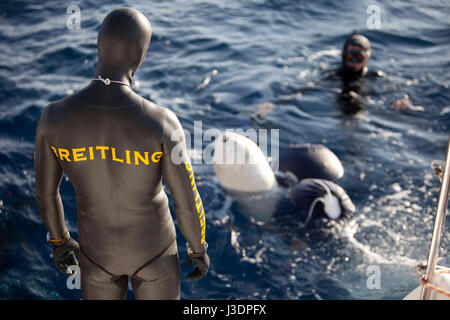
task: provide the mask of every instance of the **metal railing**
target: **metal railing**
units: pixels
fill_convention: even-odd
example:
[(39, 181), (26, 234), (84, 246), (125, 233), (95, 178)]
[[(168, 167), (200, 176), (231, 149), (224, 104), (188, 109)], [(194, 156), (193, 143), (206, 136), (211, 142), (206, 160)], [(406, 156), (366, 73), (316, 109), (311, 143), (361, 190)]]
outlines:
[[(441, 185), (438, 204), (435, 217), (434, 226), (427, 263), (426, 271), (423, 279), (427, 282), (432, 282), (433, 280), (434, 274), (439, 253), (440, 242), (443, 228), (445, 224), (445, 219), (448, 200), (449, 196), (450, 176), (450, 136), (449, 138), (447, 152)], [(420, 297), (421, 300), (427, 300), (430, 298), (431, 290), (423, 285)]]

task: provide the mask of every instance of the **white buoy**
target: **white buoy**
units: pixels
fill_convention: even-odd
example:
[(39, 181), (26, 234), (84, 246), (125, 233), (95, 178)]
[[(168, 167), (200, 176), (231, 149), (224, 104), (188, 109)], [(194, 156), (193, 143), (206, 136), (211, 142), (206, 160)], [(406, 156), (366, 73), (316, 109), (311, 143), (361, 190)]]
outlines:
[(242, 135), (232, 132), (224, 132), (215, 140), (214, 166), (214, 170), (220, 185), (231, 192), (246, 193), (257, 193), (270, 190), (277, 186), (275, 176), (265, 156), (257, 144), (250, 139)]
[(254, 218), (259, 221), (268, 221), (275, 211), (282, 194), (277, 182), (274, 174), (265, 156), (257, 144), (250, 139), (242, 135), (232, 132), (224, 132), (215, 140), (214, 162), (213, 167), (219, 183), (222, 187), (235, 197), (240, 212), (249, 218)]

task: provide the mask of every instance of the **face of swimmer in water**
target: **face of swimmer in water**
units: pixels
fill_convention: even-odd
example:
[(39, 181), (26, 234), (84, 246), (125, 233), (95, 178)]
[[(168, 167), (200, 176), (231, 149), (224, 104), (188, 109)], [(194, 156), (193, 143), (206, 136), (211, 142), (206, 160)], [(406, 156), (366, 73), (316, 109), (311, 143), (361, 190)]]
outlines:
[(345, 52), (344, 53), (343, 58), (343, 62), (346, 69), (353, 72), (360, 72), (365, 66), (367, 62), (365, 56), (364, 49), (359, 46), (355, 45), (348, 45)]
[(342, 66), (344, 70), (345, 74), (349, 75), (354, 76), (364, 75), (367, 71), (367, 64), (370, 58), (371, 54), (371, 45), (369, 40), (364, 36), (360, 34), (352, 33), (347, 39), (344, 46), (343, 50), (342, 59)]

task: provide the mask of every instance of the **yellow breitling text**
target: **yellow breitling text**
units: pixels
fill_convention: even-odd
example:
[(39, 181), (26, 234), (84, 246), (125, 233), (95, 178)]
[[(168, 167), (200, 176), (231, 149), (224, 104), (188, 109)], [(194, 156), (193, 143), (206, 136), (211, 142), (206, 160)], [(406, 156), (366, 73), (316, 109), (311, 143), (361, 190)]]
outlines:
[(150, 165), (150, 162), (158, 163), (163, 155), (162, 151), (154, 152), (150, 155), (150, 153), (146, 151), (145, 152), (133, 150), (120, 150), (115, 147), (105, 146), (92, 146), (68, 149), (51, 146), (49, 146), (59, 160), (69, 162), (76, 162), (100, 159), (104, 160), (108, 159), (119, 163), (133, 165)]
[(191, 166), (188, 161), (185, 165), (186, 169), (189, 173), (189, 177), (191, 181), (191, 185), (192, 189), (195, 194), (195, 198), (194, 199), (196, 206), (201, 228), (201, 244), (204, 244), (205, 240), (205, 228), (206, 230), (205, 221), (205, 214), (203, 206), (198, 190), (197, 190), (193, 171), (192, 170), (192, 166)]

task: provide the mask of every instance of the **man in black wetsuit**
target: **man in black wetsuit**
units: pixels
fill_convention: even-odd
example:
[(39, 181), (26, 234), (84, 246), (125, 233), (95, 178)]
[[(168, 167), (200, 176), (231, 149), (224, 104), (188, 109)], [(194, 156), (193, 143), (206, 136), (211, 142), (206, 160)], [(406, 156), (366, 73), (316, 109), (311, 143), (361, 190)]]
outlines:
[[(151, 25), (144, 15), (134, 9), (122, 8), (110, 12), (102, 23), (98, 36), (98, 64), (94, 81), (78, 92), (50, 104), (43, 111), (36, 131), (35, 156), (36, 198), (39, 210), (50, 237), (49, 241), (54, 245), (54, 258), (57, 268), (64, 274), (70, 265), (77, 264), (76, 253), (80, 262), (82, 299), (125, 299), (129, 276), (136, 299), (180, 299), (180, 272), (175, 229), (162, 183), (164, 179), (172, 195), (174, 209), (179, 228), (187, 241), (188, 262), (197, 266), (186, 278), (199, 279), (207, 273), (209, 266), (205, 236), (205, 212), (196, 186), (192, 167), (188, 158), (185, 139), (181, 125), (174, 113), (139, 96), (131, 88), (133, 76), (145, 57), (151, 39)], [(64, 171), (76, 191), (79, 244), (71, 238), (66, 227), (59, 187)]]
[(339, 78), (343, 80), (343, 87), (339, 97), (343, 113), (352, 114), (359, 112), (364, 106), (364, 102), (361, 95), (365, 78), (366, 79), (373, 79), (384, 75), (382, 72), (369, 70), (367, 66), (371, 56), (371, 45), (369, 40), (362, 35), (356, 33), (352, 33), (345, 42), (342, 55), (342, 66), (332, 75), (328, 77), (328, 79)]

